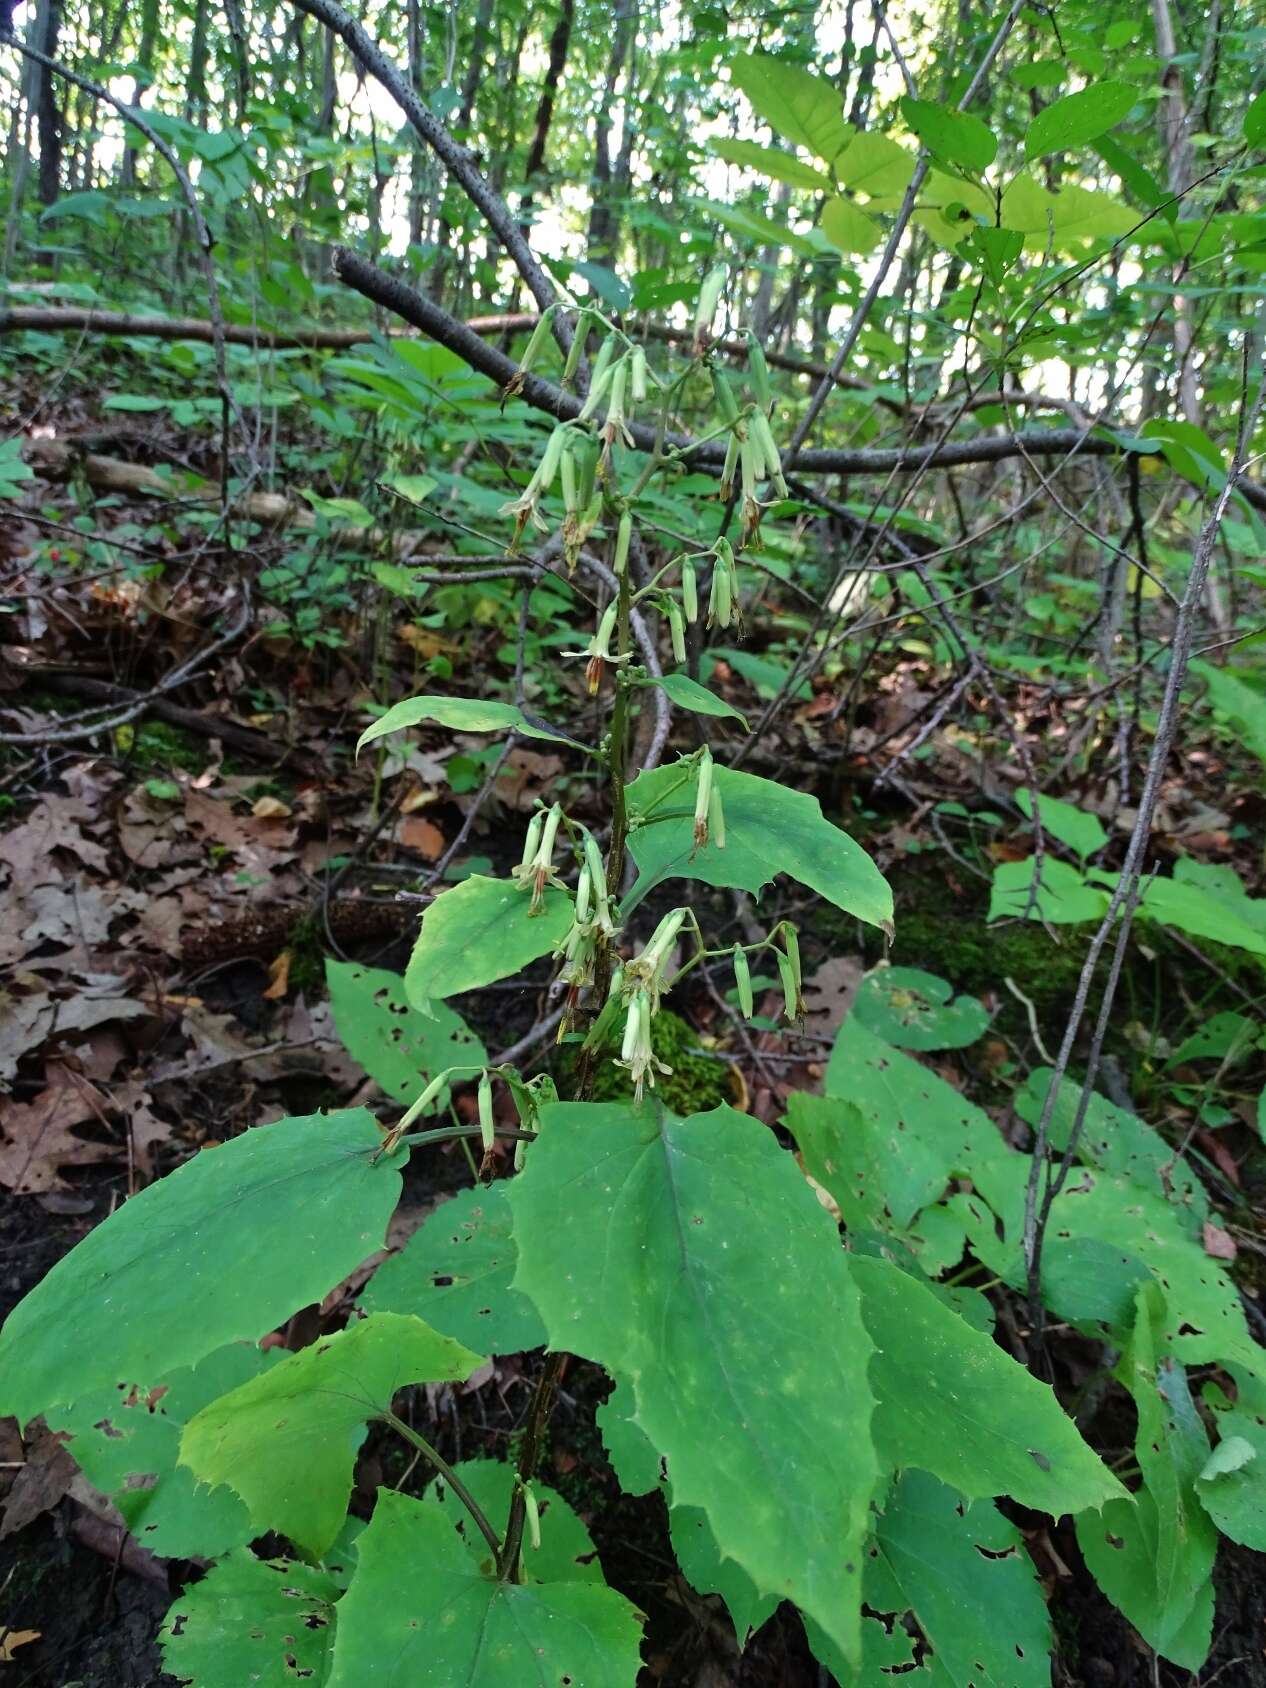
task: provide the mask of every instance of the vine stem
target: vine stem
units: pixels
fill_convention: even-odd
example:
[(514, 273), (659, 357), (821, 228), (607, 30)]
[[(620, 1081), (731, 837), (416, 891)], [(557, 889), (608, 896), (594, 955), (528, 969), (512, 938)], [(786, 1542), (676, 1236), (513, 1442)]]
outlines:
[(390, 1409), (384, 1409), (377, 1415), (432, 1463), (465, 1507), (488, 1544), (495, 1558), (500, 1559), (502, 1544), (486, 1515), (462, 1480), (448, 1463), (428, 1441)]

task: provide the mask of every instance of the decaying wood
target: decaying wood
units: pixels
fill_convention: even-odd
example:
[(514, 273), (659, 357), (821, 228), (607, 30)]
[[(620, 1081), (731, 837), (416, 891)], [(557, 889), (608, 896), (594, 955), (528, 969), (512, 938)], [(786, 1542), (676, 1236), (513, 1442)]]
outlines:
[[(65, 481), (80, 473), (95, 490), (132, 496), (155, 495), (191, 504), (219, 507), (219, 489), (211, 483), (198, 481), (183, 485), (178, 471), (173, 478), (148, 465), (136, 464), (90, 452), (80, 452), (70, 442), (36, 439), (24, 442), (23, 456), (30, 469), (46, 480)], [(255, 491), (234, 500), (231, 509), (239, 517), (270, 527), (288, 527), (310, 532), (317, 524), (313, 511), (283, 494)], [(430, 536), (416, 532), (389, 533), (378, 527), (361, 528), (350, 525), (333, 525), (330, 536), (338, 543), (365, 550), (390, 548), (399, 559), (416, 555)]]

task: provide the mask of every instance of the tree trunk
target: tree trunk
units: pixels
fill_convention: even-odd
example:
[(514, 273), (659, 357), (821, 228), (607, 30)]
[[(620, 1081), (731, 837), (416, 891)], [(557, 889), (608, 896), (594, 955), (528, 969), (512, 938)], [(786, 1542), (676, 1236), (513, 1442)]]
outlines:
[[(615, 234), (610, 146), (612, 115), (617, 84), (636, 28), (637, 14), (636, 0), (619, 0), (614, 15), (614, 35), (606, 72), (603, 94), (595, 124), (595, 151), (592, 202), (588, 233), (588, 252), (592, 260), (610, 265), (614, 256)], [(626, 93), (625, 137), (627, 142), (631, 125)], [(625, 87), (631, 92), (631, 77)]]
[[(144, 0), (142, 11), (142, 25), (137, 57), (137, 74), (133, 80), (132, 104), (139, 107), (152, 80), (154, 57), (159, 28), (159, 0)], [(136, 148), (130, 137), (133, 132), (129, 128), (129, 138), (125, 145), (121, 166), (120, 183), (125, 190), (135, 186)]]
[[(61, 118), (57, 102), (54, 76), (44, 65), (37, 65), (35, 79), (36, 126), (39, 145), (38, 193), (42, 204), (50, 207), (59, 197), (62, 136)], [(56, 57), (61, 20), (60, 0), (41, 0), (37, 15), (36, 30), (39, 49), (50, 58)]]
[(543, 169), (557, 91), (566, 62), (574, 13), (574, 0), (562, 0), (562, 10), (550, 40), (548, 63), (536, 114), (533, 137), (524, 171), (527, 188), (521, 207), (521, 226), (526, 230), (530, 223), (533, 180)]

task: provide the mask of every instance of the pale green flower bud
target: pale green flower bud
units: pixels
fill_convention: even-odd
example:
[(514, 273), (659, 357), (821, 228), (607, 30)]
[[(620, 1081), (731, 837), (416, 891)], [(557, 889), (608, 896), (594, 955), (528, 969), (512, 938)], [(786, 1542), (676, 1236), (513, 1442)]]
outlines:
[(613, 562), (613, 571), (618, 578), (622, 578), (626, 570), (632, 534), (632, 513), (626, 508), (621, 514), (619, 520)]
[(746, 952), (741, 944), (735, 944), (733, 952), (733, 963), (740, 1010), (745, 1018), (751, 1019), (754, 1009), (754, 1000), (750, 969)]
[(485, 1155), (491, 1153), (495, 1146), (495, 1124), (493, 1110), (492, 1081), (490, 1073), (485, 1068), (479, 1081), (477, 1093), (478, 1114), (482, 1143)]
[(701, 755), (695, 801), (693, 838), (695, 849), (705, 847), (709, 840), (709, 816), (714, 777), (714, 765), (710, 750), (705, 746)]
[(578, 315), (575, 334), (565, 361), (562, 378), (563, 385), (567, 384), (575, 374), (580, 364), (593, 320), (593, 313), (587, 309), (581, 309)]
[(674, 599), (668, 599), (667, 609), (673, 658), (676, 663), (681, 664), (687, 660), (684, 619), (681, 608)]
[(719, 264), (710, 271), (701, 287), (694, 322), (694, 351), (696, 355), (703, 350), (711, 336), (711, 328), (727, 277), (727, 267)]
[(773, 401), (766, 359), (762, 348), (750, 330), (746, 334), (748, 346), (748, 369), (752, 392), (759, 410), (763, 414), (767, 416)]
[(682, 599), (686, 620), (693, 625), (698, 621), (697, 579), (694, 562), (688, 557), (683, 560), (681, 582)]

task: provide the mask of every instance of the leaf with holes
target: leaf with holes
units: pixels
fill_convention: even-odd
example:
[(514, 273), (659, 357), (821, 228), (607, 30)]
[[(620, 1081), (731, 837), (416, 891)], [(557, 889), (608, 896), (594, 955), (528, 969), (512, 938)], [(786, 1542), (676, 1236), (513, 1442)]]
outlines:
[(1233, 1406), (1222, 1405), (1216, 1412), (1219, 1442), (1196, 1478), (1196, 1491), (1205, 1509), (1223, 1534), (1256, 1552), (1266, 1552), (1266, 1384), (1246, 1373), (1236, 1373), (1237, 1396)]
[(931, 1473), (972, 1500), (1001, 1495), (1056, 1516), (1099, 1506), (1125, 1491), (1083, 1440), (1053, 1394), (985, 1335), (969, 1325), (924, 1285), (886, 1260), (853, 1255), (848, 1264), (861, 1292), (864, 1320), (877, 1347), (870, 1371), (877, 1402), (874, 1429), (880, 1455), (898, 1470), (911, 1467)]
[(433, 1001), (466, 992), (515, 974), (559, 946), (572, 922), (572, 898), (562, 890), (547, 887), (539, 910), (532, 914), (530, 892), (511, 881), (473, 875), (437, 897), (426, 911), (405, 974), (405, 990), (412, 1006), (429, 1015)]
[(168, 1373), (149, 1390), (116, 1388), (92, 1391), (69, 1407), (49, 1409), (46, 1416), (51, 1429), (70, 1433), (68, 1448), (89, 1483), (112, 1499), (136, 1540), (156, 1555), (167, 1557), (215, 1557), (237, 1546), (244, 1546), (257, 1534), (243, 1503), (231, 1487), (198, 1485), (191, 1472), (177, 1463), (183, 1426), (204, 1406), (269, 1368), (281, 1355), (242, 1343), (218, 1350), (195, 1366)]
[(546, 1342), (544, 1327), (530, 1300), (510, 1286), (517, 1261), (505, 1184), (500, 1182), (463, 1191), (428, 1217), (401, 1249), (380, 1267), (359, 1299), (366, 1310), (416, 1314), (434, 1327), (481, 1352), (506, 1355), (537, 1347)]
[(858, 1022), (893, 1046), (924, 1051), (965, 1047), (978, 1040), (989, 1026), (989, 1013), (978, 999), (964, 995), (952, 999), (952, 986), (938, 976), (916, 968), (880, 966), (864, 977), (851, 1011)]
[[(405, 995), (403, 978), (397, 973), (326, 959), (326, 977), (335, 1024), (348, 1054), (377, 1082), (387, 1096), (401, 1104), (412, 1103), (434, 1073), (455, 1065), (482, 1065), (488, 1057), (481, 1042), (459, 1016), (443, 1002), (432, 1002), (426, 1015), (411, 1007)], [(446, 1089), (436, 1097), (430, 1112), (447, 1109), (449, 1093)]]
[[(821, 1661), (856, 1688), (952, 1688), (976, 1684), (1010, 1688), (1050, 1688), (1052, 1630), (1039, 1582), (1019, 1531), (986, 1499), (967, 1506), (955, 1492), (922, 1471), (908, 1471), (900, 1477), (879, 1518), (865, 1559), (864, 1598), (869, 1614), (863, 1624), (863, 1665), (860, 1674), (844, 1676), (835, 1652), (810, 1627), (810, 1642)], [(918, 1625), (914, 1634), (904, 1624), (907, 1615)]]
[(258, 1532), (275, 1529), (317, 1556), (334, 1542), (345, 1518), (355, 1459), (367, 1422), (390, 1407), (393, 1396), (408, 1383), (466, 1379), (482, 1363), (480, 1357), (413, 1316), (378, 1312), (287, 1357), (281, 1364), (205, 1407), (185, 1428), (179, 1457), (204, 1482), (230, 1484), (246, 1504)]
[[(539, 1546), (525, 1537), (522, 1553), (522, 1567), (529, 1580), (542, 1583), (573, 1581), (602, 1583), (603, 1575), (592, 1538), (578, 1515), (560, 1495), (537, 1479), (532, 1486), (537, 1505), (540, 1534)], [(484, 1459), (459, 1462), (452, 1469), (495, 1530), (500, 1532), (508, 1515), (517, 1480), (516, 1466), (506, 1461)], [(442, 1474), (429, 1483), (425, 1499), (442, 1509), (477, 1562), (487, 1571), (491, 1571), (489, 1546), (465, 1505)]]
[(845, 911), (887, 931), (892, 925), (892, 892), (874, 862), (858, 844), (824, 817), (817, 799), (767, 779), (719, 766), (714, 771), (714, 787), (723, 805), (726, 837), (723, 847), (714, 839), (700, 849), (693, 842), (693, 817), (698, 775), (695, 767), (681, 763), (641, 774), (627, 789), (631, 829), (628, 848), (640, 872), (623, 905), (627, 913), (665, 880), (685, 877), (716, 886), (745, 889), (756, 894), (779, 873), (786, 873)]
[[(674, 1504), (703, 1509), (721, 1553), (738, 1562), (760, 1593), (790, 1599), (820, 1619), (846, 1653), (856, 1651), (859, 1635), (860, 1552), (877, 1468), (870, 1452), (868, 1348), (834, 1224), (765, 1126), (724, 1106), (680, 1121), (650, 1102), (644, 1105), (555, 1104), (542, 1110), (541, 1136), (509, 1193), (520, 1260), (515, 1282), (538, 1306), (553, 1346), (592, 1358), (632, 1385), (638, 1427), (668, 1463)], [(558, 1223), (564, 1191), (571, 1218)]]
[(1138, 1291), (1134, 1332), (1117, 1374), (1134, 1397), (1138, 1417), (1135, 1449), (1144, 1486), (1131, 1498), (1110, 1501), (1099, 1516), (1077, 1519), (1077, 1537), (1088, 1567), (1101, 1588), (1158, 1654), (1189, 1670), (1199, 1670), (1209, 1651), (1213, 1610), (1212, 1573), (1218, 1533), (1198, 1499), (1198, 1478), (1209, 1457), (1209, 1439), (1191, 1398), (1184, 1368), (1163, 1351), (1164, 1298), (1157, 1285), (1147, 1284)]
[(576, 1580), (515, 1584), (486, 1578), (440, 1506), (380, 1489), (372, 1520), (358, 1540), (358, 1564), (338, 1609), (339, 1621), (329, 1688), (369, 1688), (373, 1686), (478, 1684), (478, 1688), (522, 1688), (532, 1681), (576, 1688), (633, 1688), (640, 1668), (640, 1616), (623, 1596), (602, 1584)]
[(240, 1548), (186, 1590), (169, 1610), (159, 1636), (166, 1672), (199, 1688), (292, 1688), (301, 1679), (311, 1688), (325, 1688), (332, 1661), (339, 1583), (323, 1569), (291, 1561), (259, 1559)]
[(131, 1198), (53, 1268), (10, 1316), (0, 1336), (0, 1410), (25, 1420), (47, 1408), (120, 1383), (150, 1388), (172, 1369), (193, 1364), (232, 1341), (257, 1341), (307, 1303), (315, 1302), (382, 1245), (388, 1220), (399, 1199), (403, 1154), (381, 1159), (381, 1131), (367, 1109), (285, 1118), (203, 1151), (173, 1173)]

